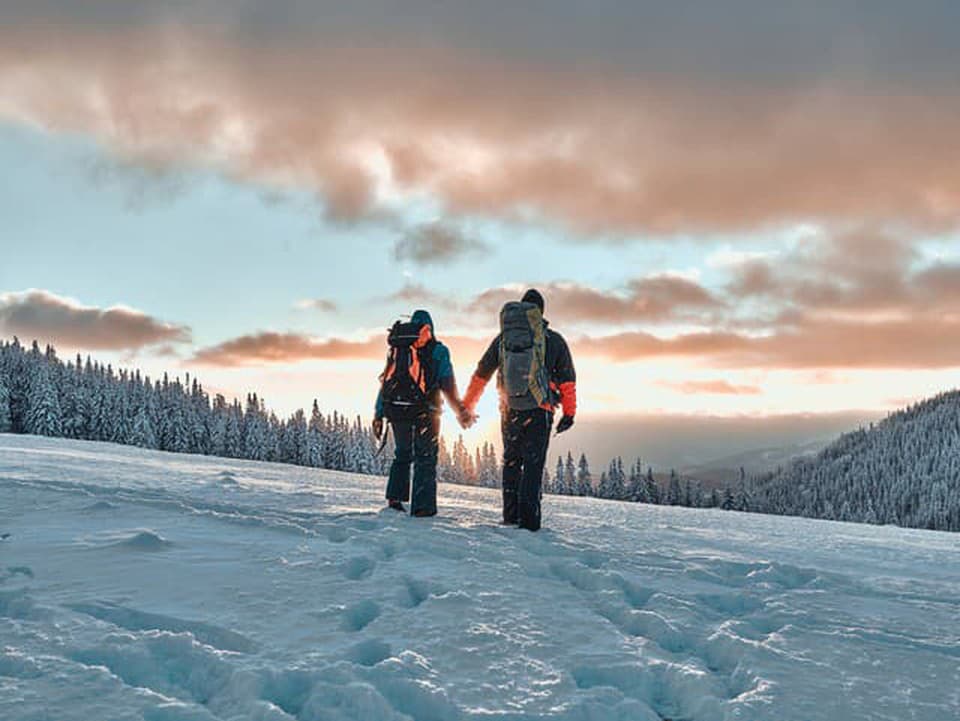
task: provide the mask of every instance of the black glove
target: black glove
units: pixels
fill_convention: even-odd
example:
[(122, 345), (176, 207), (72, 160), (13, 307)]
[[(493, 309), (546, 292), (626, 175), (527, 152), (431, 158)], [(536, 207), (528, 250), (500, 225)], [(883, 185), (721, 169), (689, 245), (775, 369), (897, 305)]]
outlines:
[(562, 417), (557, 425), (556, 430), (557, 434), (562, 433), (570, 429), (574, 424), (574, 417), (567, 415), (562, 416)]
[(384, 427), (384, 422), (382, 417), (378, 417), (373, 420), (372, 425), (373, 433), (377, 441), (380, 441), (383, 435)]

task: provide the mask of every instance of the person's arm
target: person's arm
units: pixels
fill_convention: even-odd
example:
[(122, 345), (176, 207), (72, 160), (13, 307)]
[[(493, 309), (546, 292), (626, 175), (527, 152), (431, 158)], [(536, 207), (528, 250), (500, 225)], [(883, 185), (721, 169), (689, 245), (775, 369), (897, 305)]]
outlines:
[(374, 435), (378, 441), (382, 438), (384, 423), (383, 416), (384, 414), (382, 392), (382, 384), (377, 396), (375, 406), (375, 411), (374, 418), (371, 425)]
[(555, 364), (551, 371), (551, 379), (556, 385), (559, 392), (563, 416), (571, 419), (564, 430), (572, 425), (572, 420), (575, 416), (577, 411), (577, 400), (576, 373), (571, 353), (565, 339), (558, 334), (554, 334), (559, 350)]
[(498, 335), (492, 342), (481, 358), (471, 380), (463, 400), (465, 406), (472, 414), (487, 383), (499, 366), (500, 358), (500, 336)]
[(437, 371), (437, 379), (439, 387), (451, 408), (459, 414), (463, 407), (457, 387), (455, 375), (448, 348), (441, 343), (437, 343), (434, 349), (433, 357)]

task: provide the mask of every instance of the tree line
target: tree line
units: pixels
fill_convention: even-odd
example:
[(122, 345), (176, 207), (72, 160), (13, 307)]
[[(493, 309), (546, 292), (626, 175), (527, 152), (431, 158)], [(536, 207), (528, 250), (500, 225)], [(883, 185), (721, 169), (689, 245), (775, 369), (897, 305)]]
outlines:
[(814, 457), (799, 459), (788, 466), (752, 479), (750, 510), (761, 512), (949, 531), (960, 531), (960, 391), (950, 391), (895, 412), (879, 423), (845, 434)]
[[(323, 413), (315, 399), (309, 414), (299, 409), (283, 420), (267, 409), (264, 400), (255, 393), (248, 394), (244, 403), (215, 393), (211, 398), (197, 378), (170, 378), (167, 374), (155, 381), (135, 370), (119, 369), (79, 356), (64, 363), (50, 344), (42, 349), (36, 341), (27, 349), (16, 338), (0, 345), (0, 431), (82, 440), (103, 441), (164, 451), (273, 462), (367, 474), (386, 474), (393, 454), (392, 438), (379, 450), (369, 426), (358, 416), (352, 419), (338, 412)], [(639, 460), (625, 473), (622, 459), (616, 458), (597, 480), (593, 478), (586, 455), (581, 455), (577, 464), (569, 453), (565, 461), (559, 458), (556, 473), (545, 472), (544, 492), (649, 503), (743, 509), (747, 505), (742, 492), (704, 493), (699, 483), (679, 479), (673, 470), (662, 488), (649, 466), (644, 473)], [(460, 435), (450, 448), (441, 436), (437, 472), (440, 481), (494, 488), (500, 487), (501, 467), (494, 444), (486, 442), (471, 452)]]
[(323, 414), (315, 400), (309, 415), (299, 409), (286, 419), (279, 419), (256, 394), (248, 394), (243, 404), (237, 399), (229, 401), (220, 393), (210, 397), (196, 378), (170, 379), (166, 374), (156, 382), (136, 371), (120, 370), (77, 356), (74, 361), (62, 362), (51, 345), (42, 350), (36, 342), (27, 350), (15, 339), (0, 346), (0, 431), (115, 443), (165, 451), (275, 462), (363, 473), (383, 473), (389, 454), (378, 454), (371, 430), (358, 416), (352, 420), (339, 413)]

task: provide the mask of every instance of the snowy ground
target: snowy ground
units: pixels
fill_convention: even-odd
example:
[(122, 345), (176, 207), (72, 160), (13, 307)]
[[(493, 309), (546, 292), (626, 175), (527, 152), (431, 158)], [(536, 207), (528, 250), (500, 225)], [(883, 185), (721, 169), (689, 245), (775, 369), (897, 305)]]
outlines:
[(480, 489), (441, 486), (440, 517), (420, 520), (381, 510), (381, 480), (267, 464), (155, 453), (109, 445), (0, 436), (0, 532), (13, 534), (0, 543), (0, 720), (185, 720), (237, 719), (361, 721), (484, 719), (631, 720), (945, 720), (960, 718), (960, 536), (765, 516), (547, 497), (543, 533), (498, 527), (498, 496)]

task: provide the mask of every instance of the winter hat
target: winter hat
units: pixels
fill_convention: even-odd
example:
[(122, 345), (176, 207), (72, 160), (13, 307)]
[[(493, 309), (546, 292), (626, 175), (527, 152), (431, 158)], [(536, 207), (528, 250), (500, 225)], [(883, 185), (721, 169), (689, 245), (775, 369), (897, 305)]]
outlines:
[(540, 292), (535, 289), (528, 289), (522, 298), (522, 302), (534, 304), (539, 307), (541, 314), (544, 312), (545, 303), (543, 297)]

